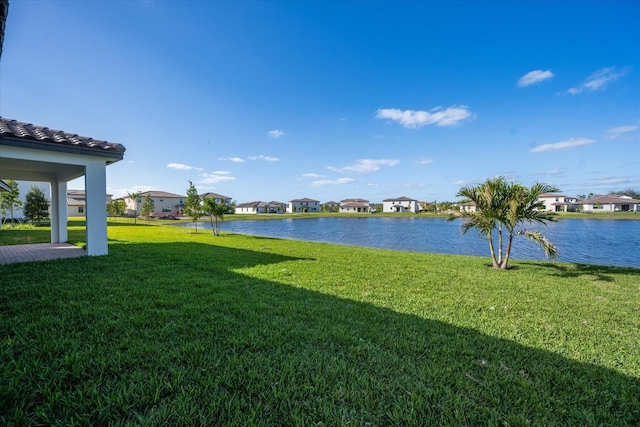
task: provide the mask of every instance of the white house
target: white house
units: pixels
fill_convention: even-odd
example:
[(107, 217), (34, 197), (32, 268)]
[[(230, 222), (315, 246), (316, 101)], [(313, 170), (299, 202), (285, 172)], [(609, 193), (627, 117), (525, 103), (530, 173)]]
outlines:
[(179, 216), (183, 214), (184, 203), (186, 196), (176, 194), (162, 191), (147, 191), (141, 193), (139, 197), (134, 199), (128, 196), (123, 197), (126, 207), (126, 216), (136, 217), (140, 216), (142, 207), (147, 196), (150, 197), (154, 204), (154, 210), (150, 216), (158, 217), (168, 215)]
[(544, 203), (545, 207), (544, 211), (567, 212), (573, 212), (578, 210), (578, 199), (574, 197), (567, 196), (555, 193), (544, 193), (539, 196), (538, 200)]
[(388, 199), (383, 200), (383, 212), (410, 212), (417, 213), (419, 210), (418, 201), (404, 196), (396, 198)]
[(306, 198), (296, 199), (289, 201), (287, 212), (291, 213), (310, 212), (320, 212), (320, 202), (317, 200)]
[(287, 205), (285, 203), (274, 201), (269, 202), (259, 201), (250, 202), (239, 204), (235, 207), (235, 214), (247, 214), (274, 213), (278, 214), (285, 213)]
[(356, 198), (357, 199), (345, 199), (340, 201), (340, 205), (339, 212), (351, 213), (366, 212), (370, 212), (371, 208), (368, 200)]
[(584, 212), (640, 212), (640, 200), (626, 196), (608, 195), (600, 195), (579, 202)]

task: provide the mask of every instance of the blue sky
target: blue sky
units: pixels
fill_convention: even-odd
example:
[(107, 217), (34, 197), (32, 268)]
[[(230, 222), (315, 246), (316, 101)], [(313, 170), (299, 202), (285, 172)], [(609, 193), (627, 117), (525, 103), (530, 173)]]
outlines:
[[(362, 198), (375, 202), (404, 195), (423, 201), (454, 201), (459, 188), (500, 174), (528, 186), (537, 180), (557, 186), (566, 195), (640, 188), (640, 1), (273, 1), (10, 1), (0, 70), (0, 114), (5, 117), (123, 144), (127, 149), (124, 160), (107, 168), (107, 190), (117, 198), (133, 191), (160, 190), (184, 195), (191, 180), (201, 193), (214, 192), (229, 196), (240, 203), (257, 200), (286, 202), (303, 196), (323, 201)], [(72, 181), (68, 188), (83, 188), (82, 181)]]

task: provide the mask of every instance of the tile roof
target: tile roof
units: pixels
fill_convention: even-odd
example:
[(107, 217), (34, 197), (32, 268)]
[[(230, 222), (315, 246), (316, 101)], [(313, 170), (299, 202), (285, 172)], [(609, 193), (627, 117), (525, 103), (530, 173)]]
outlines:
[(8, 118), (0, 117), (0, 137), (5, 138), (15, 138), (20, 140), (33, 141), (57, 144), (65, 146), (79, 147), (115, 153), (123, 155), (126, 149), (122, 144), (99, 140), (41, 126), (20, 122)]
[(307, 198), (303, 198), (301, 199), (294, 199), (289, 202), (319, 202), (318, 200)]
[(347, 199), (341, 200), (341, 204), (344, 203), (369, 203), (369, 201), (365, 199), (357, 198), (353, 199)]
[(148, 195), (150, 196), (148, 197), (167, 198), (186, 198), (186, 196), (176, 194), (162, 191), (147, 191), (139, 193), (141, 197), (145, 197)]
[(404, 196), (401, 197), (395, 198), (386, 199), (382, 201), (385, 202), (403, 201), (418, 201), (415, 199)]
[(206, 193), (200, 195), (201, 200), (202, 199), (208, 198), (227, 199), (231, 199), (230, 197), (223, 195), (215, 193), (209, 192)]
[(594, 204), (601, 203), (612, 204), (610, 203), (617, 204), (635, 204), (640, 203), (640, 200), (634, 199), (627, 196), (607, 195), (600, 195), (589, 199), (583, 200), (578, 203), (583, 204)]

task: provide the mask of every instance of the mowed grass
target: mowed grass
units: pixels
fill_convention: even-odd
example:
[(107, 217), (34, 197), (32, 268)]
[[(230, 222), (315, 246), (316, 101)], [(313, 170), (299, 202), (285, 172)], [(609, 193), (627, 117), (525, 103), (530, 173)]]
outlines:
[[(109, 224), (109, 256), (0, 266), (1, 289), (0, 296), (0, 424), (7, 425), (343, 425), (639, 425), (640, 413), (640, 269), (516, 261), (509, 272), (488, 269), (488, 258), (467, 257), (381, 250), (226, 234), (216, 238), (206, 231), (118, 222)], [(70, 240), (78, 242), (85, 236), (80, 227), (70, 229)], [(41, 230), (4, 231), (15, 233), (47, 233)]]

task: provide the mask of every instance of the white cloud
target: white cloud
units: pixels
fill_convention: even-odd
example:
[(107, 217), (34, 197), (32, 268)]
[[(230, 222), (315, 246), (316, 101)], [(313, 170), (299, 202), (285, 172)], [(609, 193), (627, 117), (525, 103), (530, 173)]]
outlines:
[(153, 191), (158, 189), (155, 186), (139, 185), (134, 187), (129, 188), (112, 189), (108, 191), (116, 198), (125, 197), (129, 194), (140, 192)]
[(380, 170), (381, 166), (394, 166), (400, 163), (400, 161), (396, 159), (358, 159), (355, 164), (343, 167), (344, 168), (336, 168), (331, 166), (326, 168), (335, 172), (342, 172), (346, 171), (355, 172), (361, 174), (369, 173)]
[(551, 78), (555, 75), (549, 70), (544, 71), (540, 70), (535, 70), (529, 72), (520, 78), (518, 82), (519, 86), (523, 87), (535, 84)]
[(201, 171), (204, 169), (177, 163), (169, 163), (171, 164), (167, 164), (167, 168), (181, 170), (194, 170)]
[(322, 186), (335, 185), (339, 185), (348, 184), (355, 181), (354, 179), (350, 178), (340, 178), (336, 180), (323, 180), (315, 181), (310, 184), (312, 186)]
[(376, 118), (383, 119), (389, 119), (397, 122), (403, 126), (412, 129), (419, 128), (426, 125), (430, 125), (434, 124), (441, 127), (446, 126), (455, 126), (472, 117), (472, 115), (467, 106), (452, 106), (442, 111), (442, 107), (437, 107), (429, 111), (422, 111), (391, 109), (380, 109), (376, 111)]
[(629, 69), (625, 68), (619, 71), (614, 67), (608, 67), (599, 70), (590, 75), (582, 84), (577, 87), (571, 88), (567, 90), (568, 93), (574, 95), (578, 94), (586, 90), (593, 91), (605, 89), (609, 83), (613, 82), (628, 73)]
[(574, 148), (585, 145), (595, 144), (596, 140), (585, 138), (572, 138), (567, 140), (555, 143), (545, 144), (540, 145), (531, 149), (530, 152), (540, 152), (557, 150)]
[(285, 134), (284, 133), (282, 130), (276, 129), (275, 130), (271, 130), (267, 133), (269, 137), (273, 138), (277, 138), (276, 139), (281, 137)]
[(235, 180), (235, 177), (229, 176), (229, 172), (225, 171), (215, 171), (210, 174), (206, 173), (202, 174), (202, 179), (197, 182), (203, 184), (213, 184), (225, 181)]
[(562, 171), (558, 169), (553, 169), (555, 170), (549, 170), (543, 173), (543, 175), (548, 175), (552, 176), (564, 174), (563, 173)]
[(629, 125), (627, 126), (622, 126), (613, 128), (606, 130), (607, 139), (616, 139), (622, 137), (627, 136), (628, 133), (634, 132), (638, 130), (638, 126), (634, 125)]
[(249, 156), (249, 159), (252, 160), (262, 160), (270, 162), (276, 162), (280, 160), (279, 158), (268, 156), (262, 155), (258, 155), (260, 156)]
[(638, 182), (636, 177), (603, 177), (602, 178), (598, 178), (587, 181), (586, 185), (595, 187), (596, 186), (608, 186), (628, 184), (634, 184), (634, 185)]
[(426, 158), (428, 159), (423, 159), (415, 161), (414, 164), (415, 165), (427, 165), (433, 163), (433, 159), (430, 159)]
[(302, 175), (302, 176), (306, 178), (315, 178), (313, 179), (321, 178), (324, 176), (319, 174), (313, 173), (306, 173)]
[(218, 158), (218, 160), (225, 161), (229, 161), (237, 163), (241, 163), (245, 160), (239, 157), (230, 157), (226, 158), (222, 157), (224, 158)]

